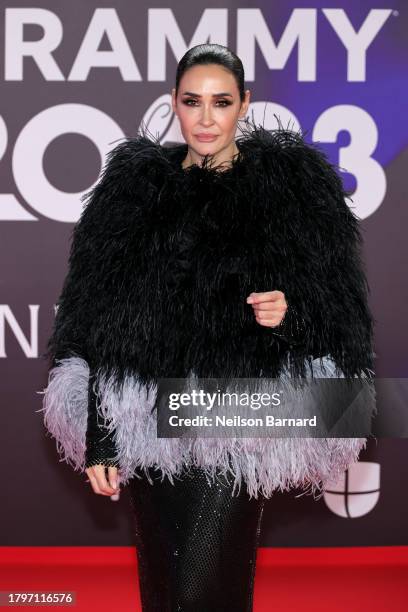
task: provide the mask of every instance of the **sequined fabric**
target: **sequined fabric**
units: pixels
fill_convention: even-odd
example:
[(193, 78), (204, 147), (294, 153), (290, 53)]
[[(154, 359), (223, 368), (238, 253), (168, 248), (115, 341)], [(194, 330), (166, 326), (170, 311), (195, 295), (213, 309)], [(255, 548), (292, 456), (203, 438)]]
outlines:
[(97, 397), (93, 389), (93, 383), (95, 379), (95, 374), (91, 371), (89, 376), (88, 391), (88, 408), (86, 438), (85, 463), (85, 468), (98, 464), (102, 464), (108, 467), (119, 467), (118, 461), (114, 459), (116, 452), (116, 447), (114, 441), (114, 431), (110, 432), (103, 422), (98, 414), (96, 404)]
[(138, 562), (139, 582), (143, 612), (249, 612), (253, 610), (253, 596), (256, 558), (265, 498), (250, 499), (243, 486), (238, 495), (231, 495), (232, 483), (219, 474), (215, 483), (209, 482), (200, 467), (192, 466), (171, 483), (167, 478), (161, 479), (152, 467), (149, 471), (154, 484), (141, 472), (129, 481), (128, 488), (134, 520)]

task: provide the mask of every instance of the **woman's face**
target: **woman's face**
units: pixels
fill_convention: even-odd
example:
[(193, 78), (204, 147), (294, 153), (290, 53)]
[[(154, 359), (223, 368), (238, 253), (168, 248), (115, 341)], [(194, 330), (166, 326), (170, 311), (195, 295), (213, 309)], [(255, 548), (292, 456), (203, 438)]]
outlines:
[(245, 100), (241, 103), (238, 87), (234, 77), (231, 72), (216, 64), (198, 65), (188, 69), (181, 78), (177, 98), (175, 96), (175, 89), (172, 90), (172, 102), (173, 110), (179, 119), (181, 131), (185, 140), (189, 146), (197, 155), (216, 154), (231, 145), (235, 139), (238, 118), (245, 118), (249, 104), (250, 90), (245, 91)]

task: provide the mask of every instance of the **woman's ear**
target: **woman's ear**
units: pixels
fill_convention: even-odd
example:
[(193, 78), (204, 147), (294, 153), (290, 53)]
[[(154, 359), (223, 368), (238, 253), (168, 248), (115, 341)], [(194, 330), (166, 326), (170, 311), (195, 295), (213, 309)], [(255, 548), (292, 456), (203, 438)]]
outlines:
[(239, 114), (239, 118), (244, 118), (247, 114), (250, 102), (251, 91), (248, 88), (245, 92), (245, 96), (244, 100), (241, 104), (241, 109)]

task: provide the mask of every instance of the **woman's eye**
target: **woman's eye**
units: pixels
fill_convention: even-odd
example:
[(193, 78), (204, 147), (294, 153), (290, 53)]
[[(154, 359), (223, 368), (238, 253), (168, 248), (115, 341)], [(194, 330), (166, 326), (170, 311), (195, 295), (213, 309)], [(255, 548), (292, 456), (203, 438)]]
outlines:
[[(187, 99), (183, 101), (184, 103), (185, 104), (189, 106), (195, 106), (197, 101), (198, 100), (192, 99)], [(220, 106), (223, 107), (227, 106), (231, 104), (232, 103), (226, 100), (219, 100), (215, 103), (218, 105), (222, 105)]]

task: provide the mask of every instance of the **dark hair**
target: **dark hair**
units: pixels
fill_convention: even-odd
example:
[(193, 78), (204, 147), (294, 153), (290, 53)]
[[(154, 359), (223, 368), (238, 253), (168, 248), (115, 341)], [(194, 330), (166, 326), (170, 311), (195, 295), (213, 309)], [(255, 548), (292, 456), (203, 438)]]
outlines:
[(180, 81), (184, 73), (190, 68), (196, 65), (200, 65), (217, 64), (222, 66), (232, 73), (236, 81), (238, 87), (241, 103), (245, 97), (245, 91), (244, 70), (242, 62), (239, 57), (228, 48), (218, 44), (201, 44), (193, 47), (188, 50), (181, 59), (178, 64), (176, 75), (176, 97), (178, 92)]

